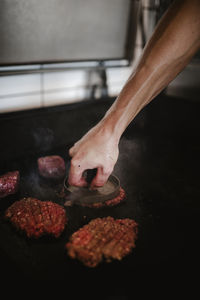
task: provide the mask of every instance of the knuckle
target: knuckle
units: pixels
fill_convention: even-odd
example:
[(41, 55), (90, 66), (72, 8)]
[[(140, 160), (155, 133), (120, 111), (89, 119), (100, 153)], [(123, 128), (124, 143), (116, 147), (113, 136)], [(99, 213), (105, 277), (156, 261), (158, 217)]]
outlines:
[(74, 147), (70, 148), (68, 152), (71, 157), (72, 157), (74, 152), (74, 148), (72, 148)]
[(112, 172), (113, 170), (113, 165), (109, 164), (105, 166), (103, 170), (103, 175), (108, 177)]
[(97, 178), (94, 183), (94, 184), (96, 187), (100, 187), (103, 186), (106, 181), (102, 176), (101, 178)]
[(96, 188), (103, 186), (105, 182), (103, 181), (99, 181), (95, 183), (95, 187), (98, 187)]
[(77, 168), (80, 164), (79, 160), (75, 158), (72, 158), (71, 161), (71, 165), (73, 168)]
[(68, 178), (68, 184), (70, 185), (74, 185), (74, 180), (72, 178)]
[(108, 170), (103, 172), (104, 180), (108, 178), (111, 173), (112, 172)]

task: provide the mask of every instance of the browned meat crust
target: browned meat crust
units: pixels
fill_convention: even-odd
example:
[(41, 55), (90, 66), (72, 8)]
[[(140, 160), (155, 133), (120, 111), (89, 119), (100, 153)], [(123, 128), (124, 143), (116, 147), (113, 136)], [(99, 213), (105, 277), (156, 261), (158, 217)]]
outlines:
[(60, 179), (64, 178), (66, 169), (64, 159), (61, 157), (57, 155), (53, 155), (51, 156), (47, 156), (38, 158), (37, 162), (38, 166), (39, 173), (42, 177), (50, 179)]
[(107, 207), (105, 206), (109, 207), (117, 205), (122, 202), (125, 198), (125, 193), (124, 189), (120, 187), (119, 195), (116, 197), (110, 200), (104, 201), (106, 202), (101, 202), (90, 204), (82, 204), (82, 206), (85, 206), (93, 208), (96, 208)]
[(20, 176), (19, 171), (11, 171), (13, 172), (9, 172), (1, 176), (0, 177), (0, 198), (2, 198), (12, 194), (15, 194), (18, 190), (19, 186)]
[(105, 258), (106, 262), (109, 262), (114, 259), (121, 260), (124, 256), (128, 255), (135, 246), (135, 242), (137, 238), (138, 224), (134, 220), (126, 218), (127, 219), (115, 219), (111, 217), (107, 217), (103, 218), (98, 218), (91, 221), (87, 224), (71, 235), (68, 243), (66, 244), (66, 248), (69, 256), (74, 259), (76, 258), (82, 262), (85, 265), (89, 267), (95, 267)]
[(51, 235), (58, 238), (64, 229), (67, 222), (66, 214), (64, 208), (57, 204), (49, 201), (41, 201), (37, 199), (29, 197), (15, 202), (6, 210), (5, 214), (5, 218), (9, 220), (18, 230), (25, 232), (28, 237), (32, 237), (37, 238), (43, 235)]

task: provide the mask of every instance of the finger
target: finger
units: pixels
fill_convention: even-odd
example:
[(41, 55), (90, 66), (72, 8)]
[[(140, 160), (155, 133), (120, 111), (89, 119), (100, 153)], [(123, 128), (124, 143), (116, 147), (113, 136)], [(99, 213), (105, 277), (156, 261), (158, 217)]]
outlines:
[(74, 146), (70, 148), (68, 154), (69, 152), (70, 157), (74, 157), (72, 156), (76, 153), (74, 153), (75, 151)]
[(104, 185), (107, 181), (112, 171), (113, 170), (107, 170), (103, 168), (99, 167), (97, 171), (97, 173), (93, 180), (92, 180), (91, 184), (91, 188), (100, 187)]
[(78, 186), (83, 187), (87, 186), (87, 183), (85, 179), (84, 178), (83, 176), (82, 178), (82, 174), (74, 174), (70, 172), (69, 173), (68, 181), (69, 185), (74, 186)]
[(69, 169), (68, 180), (69, 185), (78, 186), (87, 186), (87, 183), (85, 179), (82, 175), (84, 170), (79, 167), (81, 165), (74, 165), (71, 160), (70, 171)]

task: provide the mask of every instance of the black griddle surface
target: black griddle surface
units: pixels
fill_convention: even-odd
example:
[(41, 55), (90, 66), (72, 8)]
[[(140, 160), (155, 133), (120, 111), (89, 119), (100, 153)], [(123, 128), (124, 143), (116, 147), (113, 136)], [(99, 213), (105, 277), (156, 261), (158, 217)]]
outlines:
[[(200, 127), (199, 114), (200, 103), (194, 103), (160, 96), (144, 109), (127, 129), (120, 142), (120, 155), (114, 171), (119, 178), (127, 196), (125, 202), (115, 207), (95, 209), (83, 207), (66, 207), (68, 221), (67, 227), (59, 239), (44, 237), (37, 240), (28, 239), (22, 234), (17, 233), (3, 218), (4, 210), (15, 201), (25, 196), (37, 197), (42, 200), (51, 200), (63, 205), (65, 201), (57, 195), (62, 188), (62, 184), (49, 183), (38, 176), (37, 165), (37, 158), (43, 155), (57, 154), (62, 156), (68, 165), (69, 159), (67, 152), (72, 143), (85, 131), (95, 124), (108, 108), (112, 102), (104, 100), (98, 103), (88, 102), (84, 105), (70, 107), (66, 106), (61, 109), (31, 112), (31, 118), (26, 114), (10, 116), (2, 119), (0, 123), (5, 142), (3, 151), (5, 158), (1, 160), (1, 168), (2, 172), (19, 169), (21, 176), (20, 191), (16, 194), (0, 200), (0, 244), (1, 266), (6, 278), (6, 273), (10, 281), (20, 277), (29, 281), (52, 282), (67, 282), (68, 286), (74, 286), (89, 281), (97, 285), (101, 281), (104, 287), (114, 285), (116, 291), (123, 289), (131, 279), (157, 270), (159, 273), (181, 274), (187, 270), (191, 271), (185, 273), (188, 278), (198, 271), (199, 255), (198, 249), (200, 206), (199, 172), (200, 168), (200, 162), (199, 158), (200, 148), (199, 131)], [(134, 218), (139, 224), (139, 234), (136, 247), (131, 254), (124, 258), (121, 262), (115, 261), (109, 264), (103, 263), (94, 269), (90, 269), (84, 266), (78, 261), (70, 259), (67, 255), (64, 246), (73, 232), (94, 218), (112, 216), (116, 218)], [(50, 132), (53, 136), (51, 142), (46, 149), (42, 143), (42, 135)], [(13, 134), (19, 138), (15, 142), (15, 154), (11, 148)], [(31, 144), (35, 139), (33, 132), (40, 132), (39, 141)], [(70, 126), (77, 133), (73, 136), (65, 129)], [(29, 136), (26, 145), (22, 144), (26, 136)], [(37, 128), (32, 126), (37, 118)], [(90, 110), (90, 123), (87, 115)], [(62, 134), (62, 141), (57, 142)], [(76, 124), (78, 115), (80, 123)], [(25, 131), (21, 130), (22, 123)], [(118, 275), (123, 273), (123, 278)]]

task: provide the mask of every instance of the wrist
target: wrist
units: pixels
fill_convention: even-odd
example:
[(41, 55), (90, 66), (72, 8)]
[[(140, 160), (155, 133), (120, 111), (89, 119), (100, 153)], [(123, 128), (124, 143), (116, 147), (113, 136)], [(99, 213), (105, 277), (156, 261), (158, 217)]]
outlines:
[(113, 111), (108, 111), (104, 117), (99, 123), (99, 125), (101, 129), (101, 134), (102, 134), (108, 138), (106, 139), (111, 139), (112, 141), (113, 142), (118, 145), (119, 141), (124, 130), (124, 129), (121, 123), (120, 125), (120, 120), (119, 111), (115, 111), (111, 110)]

